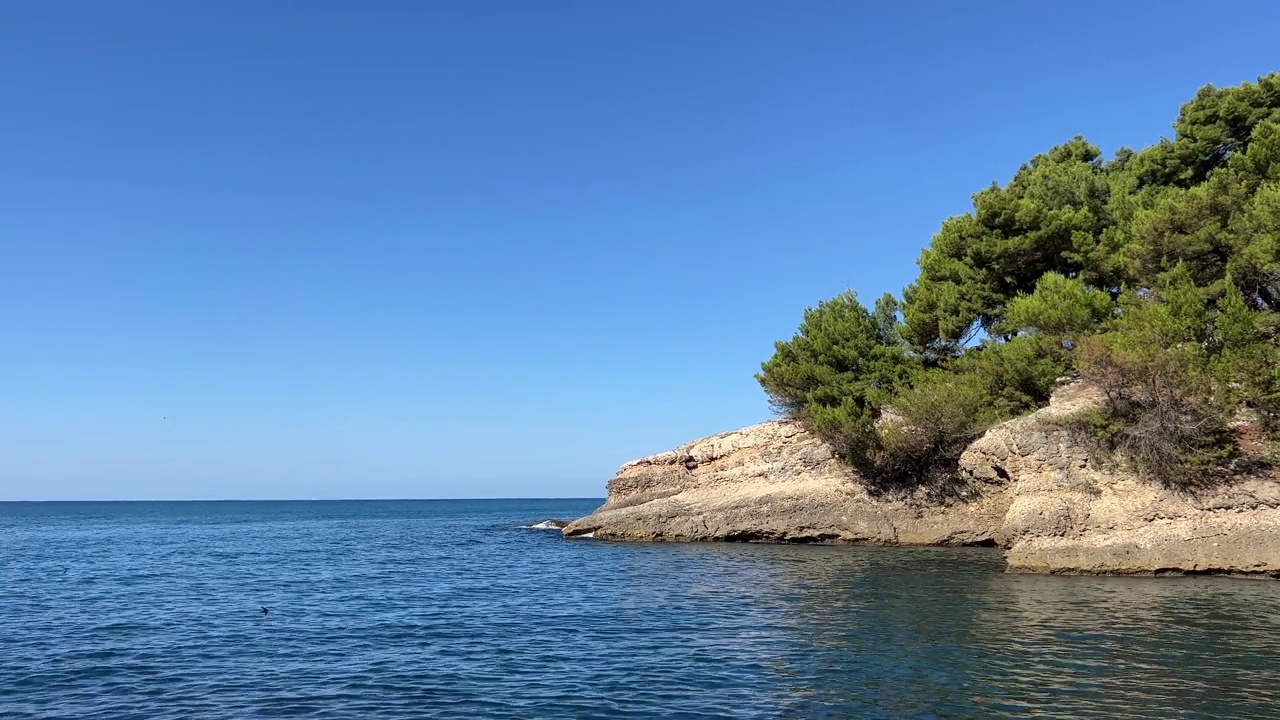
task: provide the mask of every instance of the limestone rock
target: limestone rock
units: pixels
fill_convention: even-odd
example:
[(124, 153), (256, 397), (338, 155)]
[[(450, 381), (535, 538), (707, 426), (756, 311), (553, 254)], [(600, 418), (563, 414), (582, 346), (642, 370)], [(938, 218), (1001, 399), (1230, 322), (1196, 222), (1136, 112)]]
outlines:
[(626, 463), (608, 484), (607, 502), (592, 514), (564, 526), (564, 535), (638, 541), (728, 541), (902, 545), (1002, 545), (1011, 570), (1032, 572), (1144, 574), (1217, 573), (1280, 578), (1280, 479), (1274, 476), (1242, 477), (1216, 488), (1190, 493), (1163, 488), (1112, 463), (1099, 461), (1072, 439), (1060, 422), (1101, 401), (1094, 389), (1075, 383), (1061, 386), (1048, 407), (996, 426), (970, 445), (960, 460), (962, 481), (956, 492), (940, 498), (921, 491), (909, 497), (886, 498), (872, 495), (850, 467), (838, 459), (827, 445), (791, 421), (776, 420), (690, 442), (673, 450)]
[(1050, 573), (1115, 574), (1211, 573), (1280, 577), (1280, 484), (1275, 476), (1234, 478), (1220, 486), (1191, 492), (1163, 487), (1111, 462), (1097, 462), (1062, 426), (1061, 421), (1102, 401), (1096, 390), (1075, 383), (1059, 390), (1047, 408), (996, 426), (969, 447), (961, 458), (961, 472), (975, 479), (986, 479), (993, 475), (1008, 478), (1010, 504), (995, 535), (1012, 570)]
[(650, 541), (661, 540), (716, 540), (776, 542), (956, 545), (994, 543), (992, 531), (1003, 512), (998, 501), (978, 497), (966, 504), (928, 504), (907, 499), (889, 501), (872, 497), (852, 470), (835, 456), (830, 447), (791, 421), (777, 420), (693, 441), (677, 449), (626, 463), (609, 483), (607, 503), (591, 515), (572, 522), (564, 531), (568, 537), (592, 532), (597, 539)]

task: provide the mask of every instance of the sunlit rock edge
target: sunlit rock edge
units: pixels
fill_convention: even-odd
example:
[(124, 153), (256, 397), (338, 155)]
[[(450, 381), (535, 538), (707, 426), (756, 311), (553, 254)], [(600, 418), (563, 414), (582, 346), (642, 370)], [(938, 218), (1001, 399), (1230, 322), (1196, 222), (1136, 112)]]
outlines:
[(1096, 458), (1060, 422), (1099, 403), (1097, 392), (1077, 383), (1061, 387), (1046, 408), (996, 426), (970, 445), (960, 460), (960, 480), (945, 493), (923, 489), (906, 496), (875, 495), (826, 444), (790, 420), (776, 420), (696, 440), (672, 450), (625, 463), (609, 483), (606, 503), (590, 515), (571, 522), (562, 530), (567, 538), (592, 534), (596, 539), (635, 541), (719, 541), (899, 545), (989, 545), (1004, 548), (1009, 570), (1022, 572), (1145, 575), (1201, 573), (1280, 578), (1280, 483), (1274, 473), (1238, 477), (1194, 491), (1175, 490), (1141, 477), (1110, 460)]

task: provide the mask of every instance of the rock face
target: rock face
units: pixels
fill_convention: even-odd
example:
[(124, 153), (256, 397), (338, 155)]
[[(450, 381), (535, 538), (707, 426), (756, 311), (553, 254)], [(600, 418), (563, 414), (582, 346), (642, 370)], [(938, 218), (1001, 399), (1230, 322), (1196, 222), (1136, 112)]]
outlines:
[(595, 532), (595, 538), (625, 540), (704, 540), (948, 545), (995, 544), (995, 531), (1006, 506), (997, 493), (966, 503), (928, 505), (903, 501), (881, 502), (870, 496), (854, 472), (834, 456), (828, 445), (789, 421), (777, 420), (691, 442), (678, 449), (627, 463), (608, 484), (608, 501), (593, 514), (568, 524), (565, 535)]
[(1013, 496), (995, 537), (1005, 548), (1010, 570), (1058, 573), (1119, 574), (1207, 573), (1280, 578), (1280, 484), (1275, 475), (1243, 477), (1195, 492), (1167, 489), (1124, 470), (1112, 462), (1098, 462), (1053, 421), (1073, 415), (1100, 401), (1096, 394), (1077, 385), (1058, 392), (1048, 408), (997, 426), (971, 445), (961, 459), (962, 472), (977, 478), (1008, 476)]
[(1280, 483), (1275, 476), (1247, 477), (1194, 494), (1165, 489), (1109, 463), (1096, 460), (1056, 422), (1098, 403), (1098, 395), (1078, 384), (1061, 389), (1047, 408), (994, 427), (969, 447), (961, 459), (962, 481), (944, 498), (924, 494), (888, 499), (871, 495), (852, 469), (835, 457), (829, 446), (790, 421), (777, 420), (691, 442), (674, 450), (626, 463), (609, 483), (607, 502), (592, 514), (566, 525), (565, 536), (592, 534), (599, 539), (643, 541), (735, 541), (901, 545), (998, 545), (1004, 548), (1011, 571), (1116, 574), (1213, 573), (1280, 578)]

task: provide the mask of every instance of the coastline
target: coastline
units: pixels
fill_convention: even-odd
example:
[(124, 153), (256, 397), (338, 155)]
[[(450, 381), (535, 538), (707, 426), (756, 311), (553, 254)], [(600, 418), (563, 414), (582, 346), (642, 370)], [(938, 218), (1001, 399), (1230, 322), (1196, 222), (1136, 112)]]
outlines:
[(1234, 477), (1216, 485), (1191, 491), (1161, 487), (1110, 461), (1096, 458), (1062, 427), (1061, 421), (1098, 404), (1099, 394), (1077, 382), (1058, 389), (1048, 407), (993, 427), (964, 451), (957, 482), (944, 488), (918, 488), (906, 495), (873, 494), (848, 465), (835, 456), (830, 447), (792, 421), (775, 420), (686, 443), (678, 448), (625, 463), (609, 483), (607, 500), (596, 512), (565, 525), (563, 536), (620, 541), (692, 541), (1001, 547), (1010, 572), (1103, 575), (1166, 575), (1203, 574), (1280, 579), (1280, 480), (1275, 473)]

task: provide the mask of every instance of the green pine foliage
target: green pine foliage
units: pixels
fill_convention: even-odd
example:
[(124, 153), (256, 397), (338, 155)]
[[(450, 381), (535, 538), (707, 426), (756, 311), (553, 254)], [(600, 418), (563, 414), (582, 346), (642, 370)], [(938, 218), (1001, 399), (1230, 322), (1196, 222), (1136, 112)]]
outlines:
[(1110, 294), (1088, 286), (1079, 278), (1069, 278), (1056, 272), (1047, 272), (1038, 279), (1033, 293), (1017, 295), (1010, 300), (1005, 310), (1002, 326), (1012, 332), (1023, 331), (1034, 332), (1061, 340), (1072, 340), (1090, 332), (1116, 314)]
[(898, 300), (885, 295), (869, 311), (851, 290), (809, 309), (794, 338), (779, 343), (757, 377), (777, 410), (806, 424), (856, 464), (870, 481), (903, 488), (947, 478), (964, 446), (993, 423), (1043, 406), (1062, 376), (1081, 376), (1105, 390), (1107, 404), (1081, 423), (1091, 437), (1163, 481), (1180, 483), (1230, 469), (1238, 455), (1231, 420), (1244, 408), (1270, 432), (1280, 429), (1280, 72), (1237, 87), (1204, 87), (1179, 112), (1173, 137), (1139, 151), (1120, 149), (1111, 160), (1080, 136), (1029, 160), (1004, 187), (995, 184), (973, 195), (973, 211), (946, 220), (919, 258), (919, 275)]
[(922, 484), (944, 488), (954, 473), (956, 462), (964, 448), (1001, 416), (991, 402), (986, 379), (979, 374), (932, 369), (915, 375), (911, 384), (898, 390), (892, 397), (894, 415), (877, 425), (870, 441), (865, 443), (863, 452), (851, 455), (850, 459), (876, 489), (886, 491), (908, 490)]
[(797, 334), (790, 340), (776, 343), (774, 356), (763, 364), (757, 379), (765, 389), (775, 410), (801, 420), (820, 436), (845, 453), (859, 452), (861, 444), (873, 435), (873, 423), (881, 406), (894, 389), (905, 384), (917, 364), (898, 335), (897, 302), (891, 296), (882, 297), (871, 312), (858, 300), (854, 292), (847, 291), (806, 310)]

